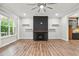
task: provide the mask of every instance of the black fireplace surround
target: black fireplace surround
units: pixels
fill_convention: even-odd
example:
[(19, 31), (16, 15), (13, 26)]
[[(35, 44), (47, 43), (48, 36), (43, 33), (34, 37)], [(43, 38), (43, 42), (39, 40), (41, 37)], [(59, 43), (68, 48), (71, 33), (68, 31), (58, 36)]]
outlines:
[(33, 40), (37, 41), (41, 41), (39, 40), (43, 41), (47, 41), (48, 39), (48, 16), (34, 16), (33, 19), (33, 29), (34, 27), (33, 32)]

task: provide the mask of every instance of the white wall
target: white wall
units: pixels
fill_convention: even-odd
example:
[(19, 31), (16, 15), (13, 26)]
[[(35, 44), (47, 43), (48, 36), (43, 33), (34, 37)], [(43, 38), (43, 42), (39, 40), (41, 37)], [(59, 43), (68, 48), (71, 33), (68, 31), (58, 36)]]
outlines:
[[(66, 41), (70, 40), (69, 39), (69, 37), (68, 33), (69, 35), (68, 30), (68, 19), (69, 21), (68, 17), (73, 16), (79, 17), (79, 10), (75, 10), (71, 12), (72, 13), (68, 12), (70, 13), (64, 16), (60, 19), (55, 17), (54, 19), (53, 17), (49, 15), (48, 24), (49, 22), (48, 26), (49, 24), (48, 29), (52, 29), (52, 26), (50, 25), (55, 24), (59, 24), (60, 26), (56, 28), (56, 32), (50, 31), (49, 30), (48, 37), (50, 39), (62, 39)], [(32, 40), (33, 36), (33, 32), (28, 32), (30, 31), (26, 32), (25, 32), (23, 27), (22, 26), (21, 24), (21, 30), (20, 31), (21, 35), (20, 33), (20, 38), (24, 39), (22, 38), (26, 39), (30, 38), (29, 39), (31, 38)], [(31, 17), (32, 18), (28, 17), (24, 20), (22, 18), (21, 23), (25, 23), (27, 20), (28, 24), (30, 22), (30, 24), (33, 24), (33, 20), (32, 22), (33, 18)], [(32, 26), (34, 25), (31, 26), (33, 30), (33, 28)], [(30, 21), (29, 20), (30, 18)], [(27, 34), (26, 35), (26, 33), (27, 33)], [(28, 36), (28, 34), (29, 34), (29, 35)]]
[[(61, 39), (61, 34), (60, 36), (61, 30), (61, 20), (62, 19), (58, 18), (49, 17), (48, 22), (48, 28), (49, 30), (48, 35), (48, 39)], [(54, 25), (52, 28), (52, 24), (58, 24), (60, 26), (55, 27)], [(49, 29), (57, 29), (54, 31)]]
[(0, 47), (6, 46), (7, 45), (17, 40), (17, 39), (16, 35), (11, 35), (13, 36), (7, 36), (0, 39), (1, 43)]
[[(51, 16), (49, 16), (48, 21), (49, 25), (48, 23), (48, 29), (51, 29), (55, 28), (56, 30), (56, 32), (51, 31), (49, 30), (48, 35), (48, 39), (62, 39), (66, 41), (70, 40), (69, 39), (68, 35), (69, 37), (68, 32), (68, 19), (69, 21), (68, 17), (73, 16), (77, 16), (78, 18), (79, 14), (79, 10), (77, 11), (75, 11), (66, 15), (67, 16), (63, 16), (60, 20), (60, 18), (56, 18), (55, 16), (55, 18)], [(32, 31), (33, 29), (33, 21), (33, 17), (28, 17), (24, 19), (21, 19), (20, 22), (20, 39), (33, 39), (33, 31)], [(30, 28), (31, 30), (32, 28), (32, 30), (28, 31), (24, 29), (26, 28), (27, 29), (29, 28), (27, 27), (23, 27), (22, 24), (30, 24), (29, 30)], [(53, 24), (59, 24), (59, 27), (54, 27), (50, 26)]]
[[(33, 17), (26, 17), (28, 18), (24, 18), (20, 20), (20, 39), (33, 39)], [(29, 24), (31, 26), (23, 26), (23, 24)]]
[[(33, 39), (33, 22), (33, 17), (28, 17), (20, 20), (20, 26), (19, 24), (20, 28), (20, 39)], [(61, 30), (61, 22), (60, 24), (61, 20), (62, 19), (58, 18), (48, 17), (48, 29), (56, 29), (56, 32), (52, 31), (49, 30), (48, 35), (48, 39), (61, 39), (61, 34), (60, 36)], [(50, 26), (53, 24), (59, 24), (59, 27), (54, 27)], [(30, 24), (30, 26), (29, 27), (21, 25), (23, 24)], [(28, 29), (32, 29), (32, 30), (26, 30)]]
[(60, 35), (63, 35), (61, 36), (63, 40), (68, 41), (68, 17), (66, 16), (62, 18), (61, 25), (61, 31), (62, 31)]

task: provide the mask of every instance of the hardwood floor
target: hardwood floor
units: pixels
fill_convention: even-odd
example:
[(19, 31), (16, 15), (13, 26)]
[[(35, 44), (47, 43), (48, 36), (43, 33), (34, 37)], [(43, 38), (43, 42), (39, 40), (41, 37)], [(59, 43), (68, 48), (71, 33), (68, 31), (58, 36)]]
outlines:
[(77, 40), (71, 40), (67, 42), (62, 40), (55, 40), (41, 41), (40, 41), (26, 40), (19, 40), (11, 44), (9, 44), (9, 45), (2, 48), (0, 48), (0, 56), (79, 56), (79, 41)]

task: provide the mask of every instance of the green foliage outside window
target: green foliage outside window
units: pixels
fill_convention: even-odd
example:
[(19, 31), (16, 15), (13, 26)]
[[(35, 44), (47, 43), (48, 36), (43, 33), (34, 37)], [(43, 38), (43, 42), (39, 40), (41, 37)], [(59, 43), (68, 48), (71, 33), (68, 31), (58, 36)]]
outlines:
[(2, 17), (1, 22), (1, 36), (9, 35), (8, 34), (8, 18), (4, 17)]
[(0, 24), (1, 22), (0, 27), (0, 32), (1, 36), (5, 36), (9, 34), (11, 35), (15, 34), (13, 32), (14, 28), (12, 27), (14, 27), (13, 22), (13, 17), (10, 17), (10, 20), (8, 17), (2, 16), (1, 15), (0, 22), (1, 20)]
[(11, 16), (10, 21), (10, 33), (12, 36), (13, 32), (13, 20)]

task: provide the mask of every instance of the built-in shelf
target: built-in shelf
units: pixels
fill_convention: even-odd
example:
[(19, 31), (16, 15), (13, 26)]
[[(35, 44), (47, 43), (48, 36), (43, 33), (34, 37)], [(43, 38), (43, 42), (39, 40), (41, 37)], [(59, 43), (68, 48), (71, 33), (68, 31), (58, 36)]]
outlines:
[(52, 24), (52, 27), (59, 27), (59, 24)]
[(25, 29), (28, 30), (34, 30), (32, 29)]
[(33, 31), (33, 29), (25, 29), (25, 31)]
[(55, 29), (47, 29), (50, 30), (57, 30)]
[(29, 27), (31, 25), (29, 24), (22, 24), (22, 26), (26, 26)]
[(48, 29), (48, 31), (56, 32), (56, 29)]

